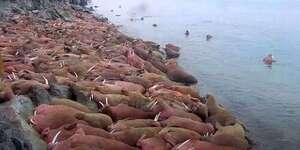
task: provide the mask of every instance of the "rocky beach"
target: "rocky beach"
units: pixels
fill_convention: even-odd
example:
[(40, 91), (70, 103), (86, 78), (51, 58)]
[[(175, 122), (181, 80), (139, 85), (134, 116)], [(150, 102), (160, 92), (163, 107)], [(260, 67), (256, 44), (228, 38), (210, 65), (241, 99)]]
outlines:
[(1, 77), (0, 90), (0, 149), (17, 150), (42, 150), (46, 149), (61, 150), (134, 150), (138, 149), (147, 150), (199, 150), (246, 150), (251, 148), (253, 143), (247, 138), (246, 126), (228, 110), (218, 104), (213, 95), (200, 95), (196, 85), (198, 81), (194, 76), (184, 70), (176, 60), (180, 55), (180, 48), (174, 43), (162, 46), (150, 41), (146, 41), (130, 37), (119, 31), (117, 27), (106, 18), (93, 15), (90, 8), (85, 8), (87, 1), (83, 0), (57, 1), (44, 0), (12, 1), (2, 1), (0, 15), (0, 73)]

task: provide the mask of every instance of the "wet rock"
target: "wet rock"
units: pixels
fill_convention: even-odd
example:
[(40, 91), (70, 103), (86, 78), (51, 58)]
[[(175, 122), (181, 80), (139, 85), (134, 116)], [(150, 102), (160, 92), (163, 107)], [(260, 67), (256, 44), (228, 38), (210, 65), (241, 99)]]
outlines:
[(28, 95), (29, 95), (29, 96), (33, 101), (33, 102), (36, 106), (42, 104), (48, 104), (51, 100), (52, 99), (51, 96), (46, 89), (40, 86), (36, 85), (37, 86), (33, 86)]
[(19, 114), (22, 118), (26, 120), (27, 119), (31, 116), (33, 115), (34, 106), (30, 98), (26, 96), (20, 95), (21, 96), (17, 96), (7, 103), (10, 103), (11, 107), (13, 107), (17, 114)]
[(32, 148), (32, 147), (29, 143), (24, 137), (24, 135), (19, 129), (15, 128), (12, 127), (11, 124), (9, 124), (3, 121), (0, 121), (0, 149), (7, 150), (31, 150)]
[(50, 88), (49, 90), (50, 94), (56, 97), (63, 98), (71, 99), (72, 97), (71, 89), (70, 87), (66, 85), (50, 84)]
[(48, 149), (46, 143), (42, 141), (39, 137), (38, 133), (27, 123), (24, 117), (27, 117), (30, 113), (31, 115), (30, 111), (32, 111), (33, 107), (30, 103), (29, 99), (23, 96), (19, 96), (13, 100), (9, 101), (4, 104), (0, 105), (0, 149), (4, 149), (21, 150), (44, 150)]

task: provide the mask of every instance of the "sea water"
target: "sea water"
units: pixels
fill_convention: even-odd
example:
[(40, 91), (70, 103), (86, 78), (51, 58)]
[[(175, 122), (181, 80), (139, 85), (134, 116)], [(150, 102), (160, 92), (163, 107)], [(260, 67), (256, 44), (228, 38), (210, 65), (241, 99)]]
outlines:
[[(115, 24), (122, 25), (121, 31), (133, 37), (154, 41), (163, 45), (167, 43), (173, 43), (181, 47), (181, 55), (179, 59), (180, 64), (189, 72), (196, 76), (199, 81), (199, 90), (202, 95), (209, 93), (215, 95), (220, 103), (244, 122), (250, 131), (250, 135), (257, 145), (255, 149), (266, 150), (298, 150), (300, 146), (300, 0), (295, 0), (92, 0), (91, 6), (97, 6), (95, 13), (102, 14)], [(262, 59), (269, 53), (273, 54), (277, 62), (270, 67), (263, 64)], [(206, 41), (206, 34), (214, 36), (211, 40)], [(187, 38), (184, 34), (186, 29), (191, 33)], [(155, 23), (158, 27), (152, 27)]]

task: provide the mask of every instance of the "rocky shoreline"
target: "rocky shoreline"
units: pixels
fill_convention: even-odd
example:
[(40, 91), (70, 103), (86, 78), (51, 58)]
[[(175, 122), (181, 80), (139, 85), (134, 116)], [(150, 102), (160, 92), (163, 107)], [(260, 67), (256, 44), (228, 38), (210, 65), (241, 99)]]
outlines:
[(227, 110), (219, 105), (212, 95), (201, 96), (193, 85), (197, 84), (197, 79), (183, 70), (175, 60), (180, 54), (180, 48), (174, 45), (169, 44), (162, 48), (156, 43), (126, 36), (104, 18), (93, 16), (88, 9), (80, 6), (86, 4), (84, 0), (59, 1), (54, 3), (50, 0), (29, 1), (26, 3), (6, 1), (2, 3), (9, 7), (5, 10), (0, 12), (0, 73), (1, 77), (0, 90), (0, 149), (35, 150), (51, 149), (58, 150), (70, 149), (75, 150), (120, 150), (133, 150), (137, 149), (150, 150), (188, 150), (192, 149), (227, 150), (233, 150), (237, 149), (246, 150), (251, 148), (251, 144), (246, 135), (245, 126)]

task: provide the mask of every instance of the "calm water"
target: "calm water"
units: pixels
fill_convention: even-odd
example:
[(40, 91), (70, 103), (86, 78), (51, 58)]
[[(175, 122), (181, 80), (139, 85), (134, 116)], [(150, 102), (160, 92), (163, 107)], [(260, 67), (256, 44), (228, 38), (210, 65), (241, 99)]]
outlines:
[[(251, 134), (257, 143), (257, 149), (264, 150), (300, 150), (300, 42), (300, 1), (294, 0), (171, 0), (94, 0), (92, 5), (97, 5), (96, 12), (108, 17), (113, 23), (124, 26), (120, 29), (129, 35), (157, 42), (161, 44), (174, 43), (182, 47), (180, 61), (183, 66), (200, 80), (200, 90), (201, 94), (210, 93), (215, 94), (221, 103), (246, 123)], [(264, 56), (269, 53), (273, 53), (278, 62), (270, 68), (266, 67), (261, 61)], [(210, 34), (214, 36), (212, 40), (208, 42), (204, 39), (206, 34)], [(130, 21), (130, 18), (138, 18), (145, 16), (145, 21)], [(189, 37), (185, 37), (184, 33), (187, 28), (191, 33)], [(157, 28), (152, 27), (153, 23), (159, 24)]]

